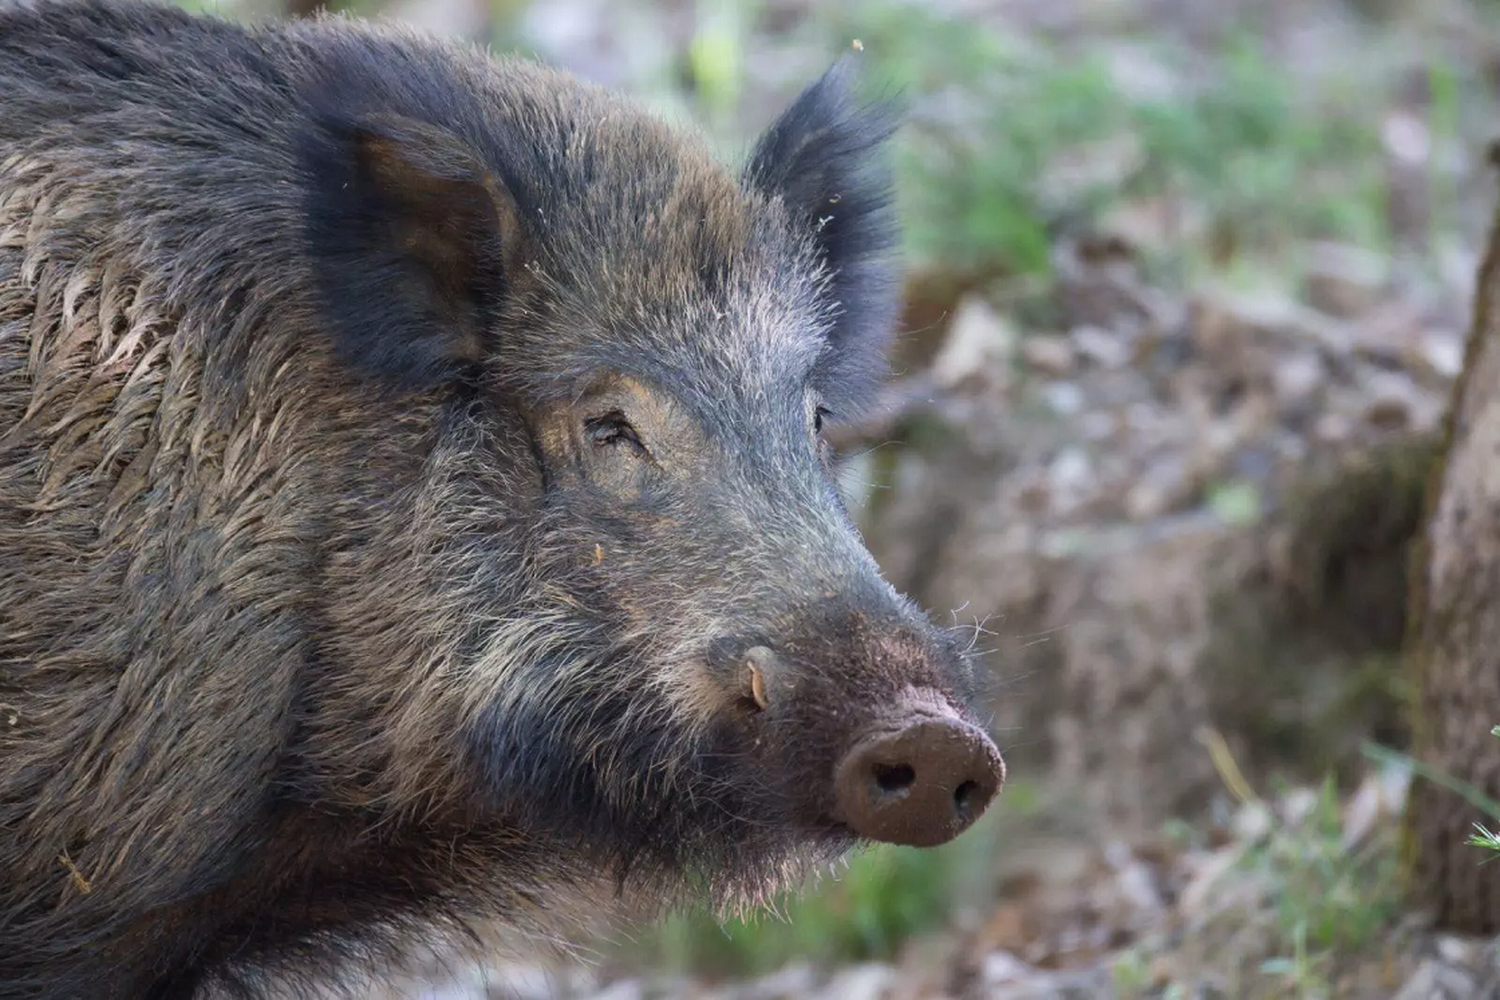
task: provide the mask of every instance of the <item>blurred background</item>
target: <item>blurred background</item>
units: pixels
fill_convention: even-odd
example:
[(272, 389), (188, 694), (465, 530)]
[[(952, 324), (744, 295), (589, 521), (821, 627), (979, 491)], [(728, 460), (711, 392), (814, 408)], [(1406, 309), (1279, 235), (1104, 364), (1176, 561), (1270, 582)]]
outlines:
[[(912, 112), (895, 154), (910, 276), (895, 378), (879, 419), (840, 431), (846, 489), (888, 577), (942, 617), (973, 627), (991, 679), (990, 708), (1013, 778), (983, 824), (941, 850), (872, 849), (804, 895), (746, 921), (695, 913), (588, 944), (579, 964), (510, 958), (483, 969), (436, 970), (401, 995), (441, 997), (777, 998), (1498, 997), (1495, 942), (1433, 932), (1401, 895), (1398, 830), (1409, 781), (1408, 677), (1399, 662), (1408, 595), (1407, 554), (1471, 315), (1472, 285), (1496, 198), (1485, 146), (1500, 135), (1500, 4), (1475, 0), (762, 0), (358, 0), (336, 8), (403, 20), (558, 64), (708, 129), (728, 160), (843, 49), (860, 40), (871, 91), (901, 91)], [(240, 0), (197, 7), (244, 20), (312, 10), (304, 1)]]

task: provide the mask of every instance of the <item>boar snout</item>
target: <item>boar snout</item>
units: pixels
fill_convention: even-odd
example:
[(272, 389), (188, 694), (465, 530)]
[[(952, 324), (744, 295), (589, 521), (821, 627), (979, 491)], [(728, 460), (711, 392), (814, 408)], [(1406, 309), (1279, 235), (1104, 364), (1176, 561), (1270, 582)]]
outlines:
[(772, 646), (745, 640), (723, 640), (717, 651), (728, 660), (741, 706), (770, 733), (786, 770), (787, 792), (810, 822), (834, 823), (857, 838), (913, 847), (933, 847), (950, 841), (974, 824), (995, 799), (1007, 775), (1002, 756), (988, 734), (970, 719), (965, 702), (951, 689), (962, 669), (933, 646), (930, 635), (904, 622), (845, 612), (817, 618), (810, 631), (817, 639), (799, 638)]
[(881, 842), (927, 848), (948, 842), (969, 827), (986, 809), (1004, 782), (1005, 766), (998, 750), (983, 731), (960, 718), (944, 701), (917, 697), (914, 692), (858, 735), (835, 769), (836, 818), (858, 836)]

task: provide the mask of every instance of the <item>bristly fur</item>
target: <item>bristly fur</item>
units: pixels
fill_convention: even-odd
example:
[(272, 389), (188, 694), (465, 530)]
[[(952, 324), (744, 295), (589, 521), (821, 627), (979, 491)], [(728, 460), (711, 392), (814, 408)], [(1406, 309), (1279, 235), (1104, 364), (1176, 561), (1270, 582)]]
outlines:
[[(610, 897), (632, 912), (706, 891), (722, 903), (753, 901), (848, 848), (851, 837), (829, 817), (829, 768), (865, 715), (911, 685), (967, 705), (972, 678), (961, 650), (884, 581), (837, 501), (816, 414), (856, 412), (877, 380), (895, 307), (894, 224), (877, 152), (892, 120), (852, 103), (846, 66), (818, 81), (766, 135), (738, 177), (702, 145), (603, 91), (538, 66), (340, 17), (248, 28), (130, 0), (27, 0), (0, 5), (0, 998), (94, 998), (310, 991), (334, 962), (387, 963), (435, 938), (459, 944), (496, 921), (513, 934), (551, 941)], [(738, 692), (737, 651), (772, 644), (795, 675), (797, 694), (754, 716)]]
[(842, 405), (854, 411), (884, 377), (889, 334), (893, 331), (899, 297), (898, 272), (893, 254), (897, 235), (891, 179), (882, 159), (871, 155), (889, 139), (900, 123), (899, 105), (888, 100), (857, 107), (853, 90), (855, 57), (846, 54), (788, 108), (760, 139), (743, 174), (750, 185), (783, 198), (798, 221), (813, 234), (831, 276), (830, 296), (841, 312), (828, 333), (830, 364), (822, 373), (827, 393), (840, 395)]

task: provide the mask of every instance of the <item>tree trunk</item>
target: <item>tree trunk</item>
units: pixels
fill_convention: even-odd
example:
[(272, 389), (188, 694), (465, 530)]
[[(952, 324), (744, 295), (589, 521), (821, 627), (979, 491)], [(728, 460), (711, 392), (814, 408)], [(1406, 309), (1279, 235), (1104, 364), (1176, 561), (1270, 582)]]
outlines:
[[(1493, 799), (1500, 799), (1500, 741), (1490, 733), (1500, 722), (1500, 223), (1497, 219), (1476, 281), (1473, 316), (1464, 365), (1447, 419), (1445, 460), (1439, 462), (1429, 486), (1428, 519), (1418, 542), (1411, 600), (1411, 661), (1418, 687), (1413, 736), (1416, 759), (1474, 787)], [(1407, 817), (1411, 887), (1417, 902), (1430, 909), (1442, 926), (1461, 932), (1490, 933), (1500, 930), (1500, 863), (1487, 863), (1486, 853), (1466, 843), (1475, 822), (1494, 822), (1464, 798), (1419, 775), (1413, 786)]]

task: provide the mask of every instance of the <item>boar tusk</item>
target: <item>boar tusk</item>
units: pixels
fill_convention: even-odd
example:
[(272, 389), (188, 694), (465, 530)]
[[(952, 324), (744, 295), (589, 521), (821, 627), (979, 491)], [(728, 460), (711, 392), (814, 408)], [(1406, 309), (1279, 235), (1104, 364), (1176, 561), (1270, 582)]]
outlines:
[(750, 660), (746, 664), (748, 671), (748, 685), (750, 695), (759, 710), (765, 710), (768, 706), (768, 701), (765, 694), (763, 674), (754, 661)]

